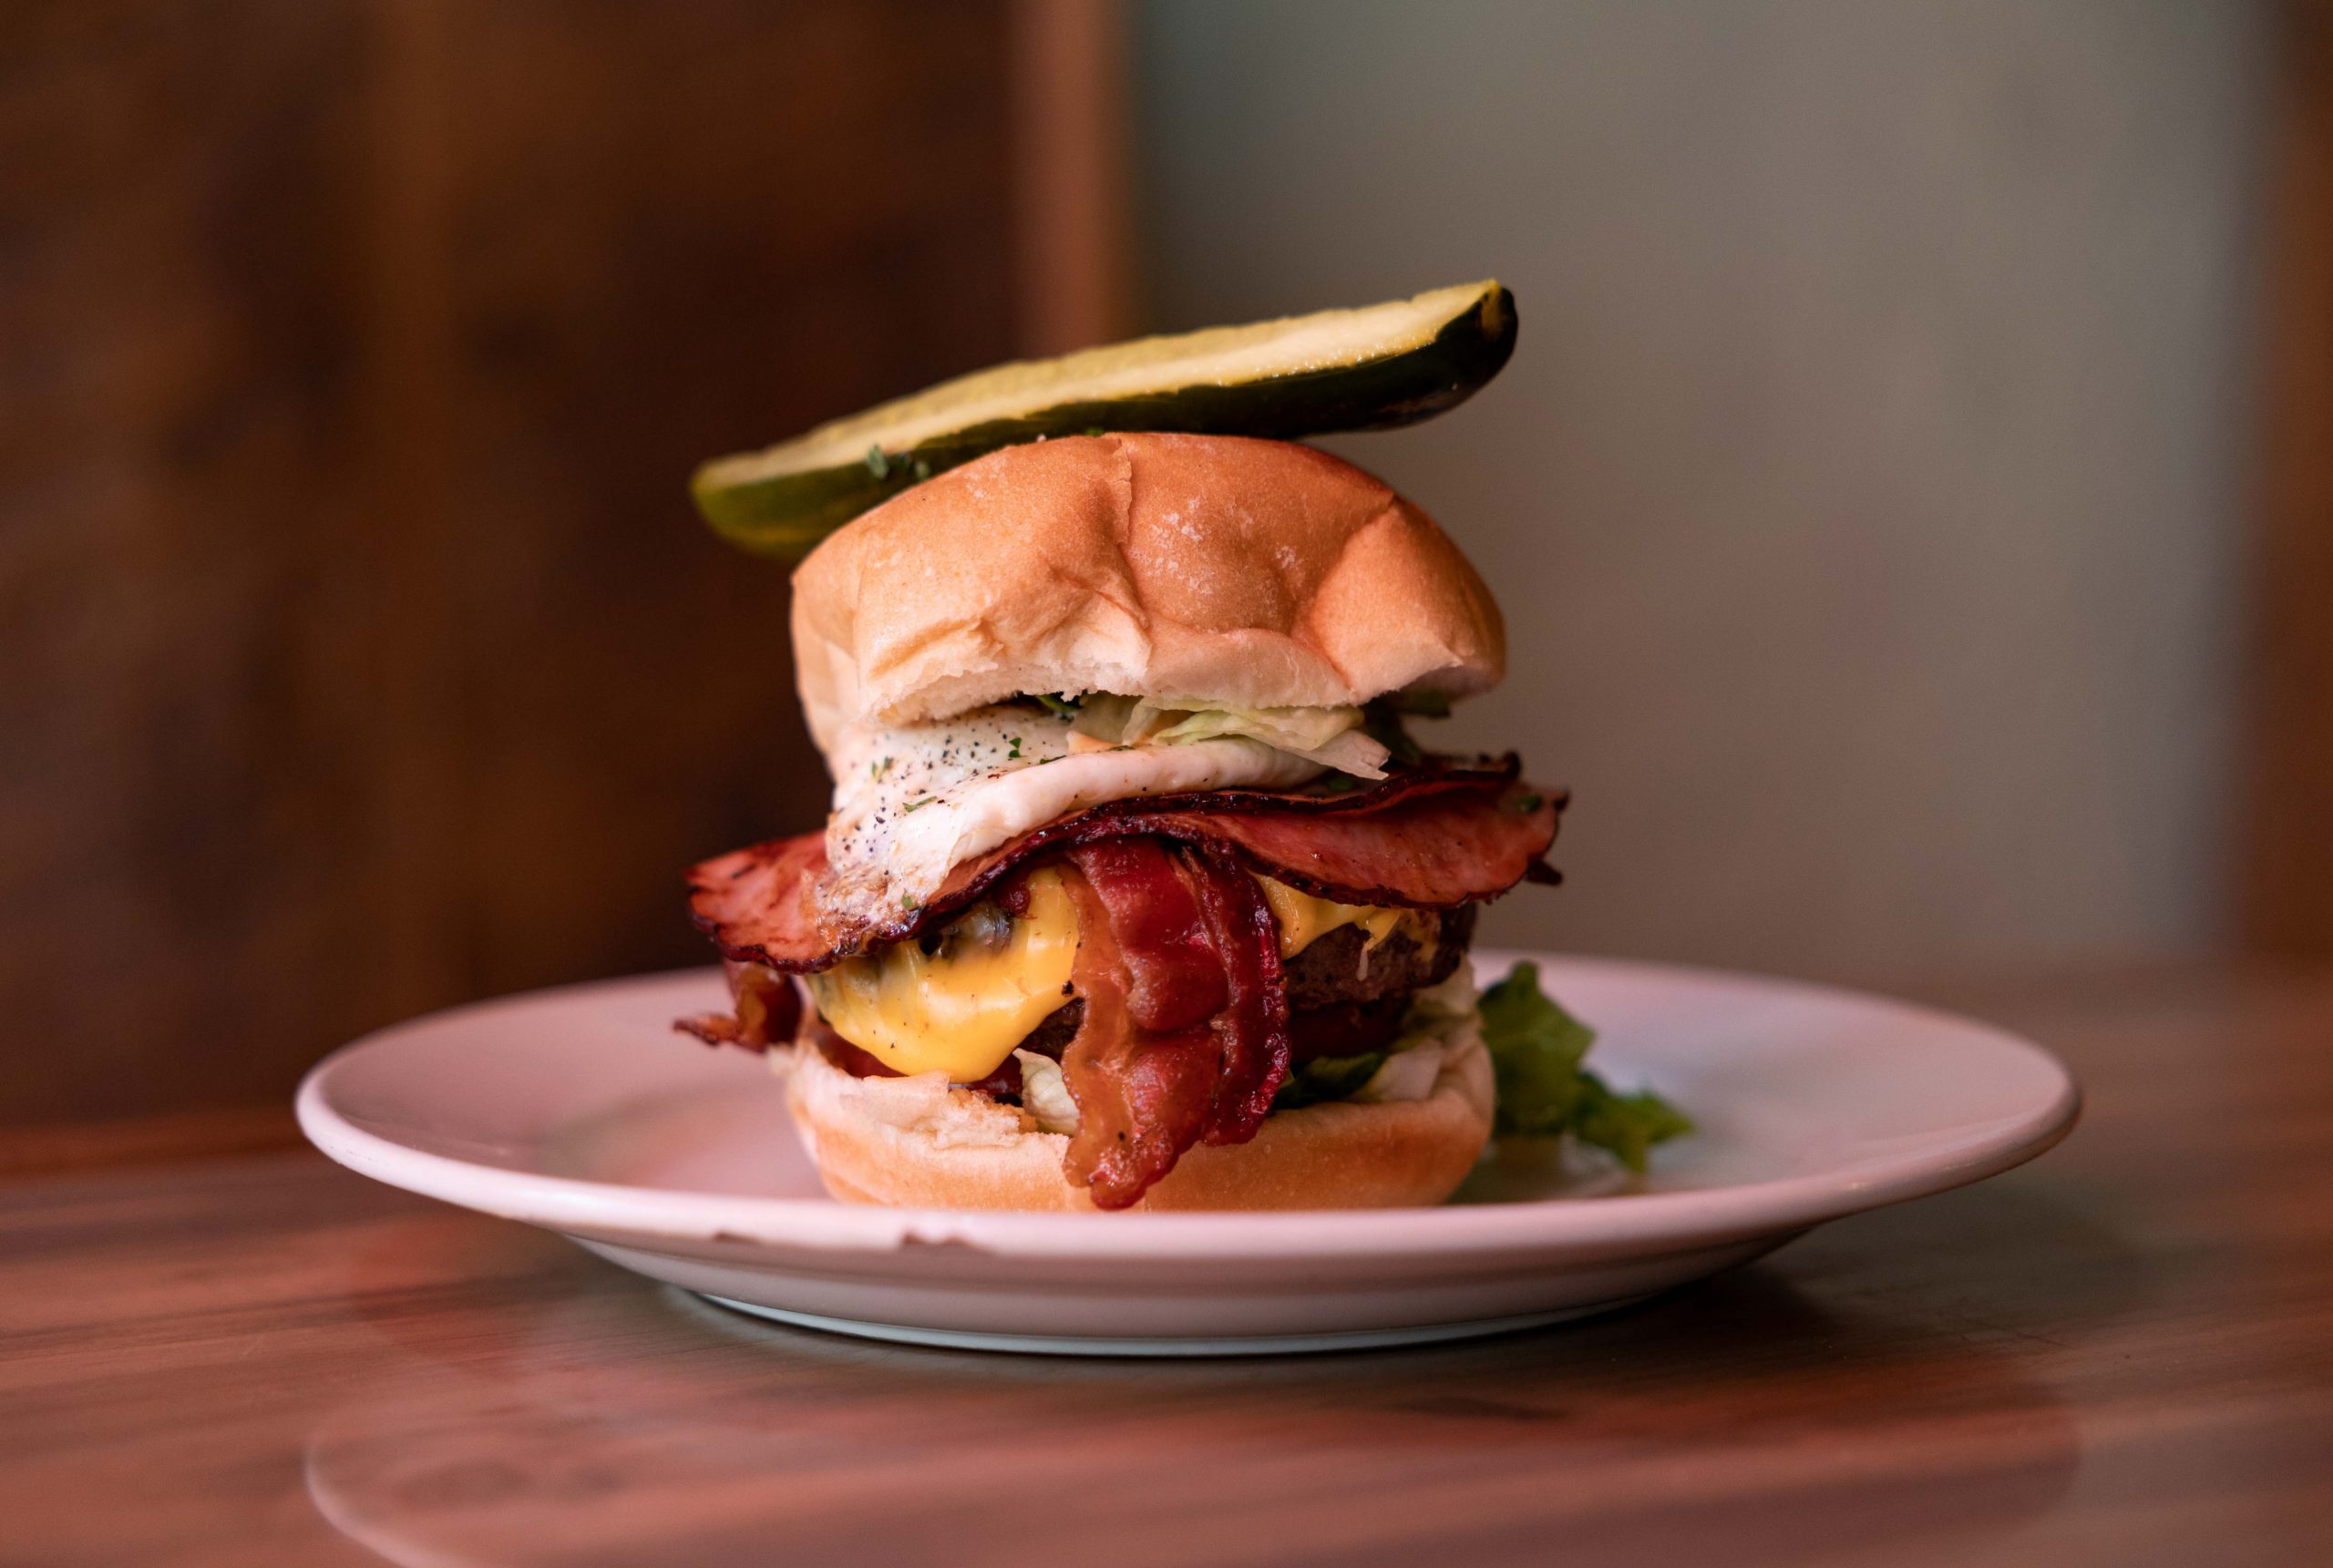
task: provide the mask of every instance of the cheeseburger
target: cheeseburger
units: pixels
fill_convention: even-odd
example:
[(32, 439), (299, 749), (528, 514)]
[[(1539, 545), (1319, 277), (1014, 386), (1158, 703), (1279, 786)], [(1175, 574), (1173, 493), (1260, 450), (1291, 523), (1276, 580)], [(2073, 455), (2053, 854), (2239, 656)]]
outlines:
[(803, 704), (836, 784), (827, 830), (710, 860), (691, 875), (693, 914), (727, 959), (736, 1015), (692, 1022), (705, 1037), (786, 1050), (790, 1105), (829, 1189), (849, 1201), (984, 1208), (1382, 1207), (1441, 1201), (1472, 1169), (1492, 1130), (1494, 1083), (1464, 965), (1478, 905), (1547, 871), (1560, 797), (1520, 781), (1516, 762), (1428, 757), (1407, 738), (1401, 718), (1488, 688), (1504, 673), (1503, 624), (1485, 583), (1430, 518), (1362, 470), (1306, 446), (1238, 437), (1141, 434), (1065, 438), (1007, 447), (903, 493), (833, 534), (796, 571), (791, 632)]
[(1501, 616), (1482, 579), (1427, 515), (1350, 463), (1278, 436), (1412, 421), (1450, 407), (1498, 371), (1515, 341), (1512, 297), (1485, 282), (1368, 308), (1127, 344), (979, 374), (699, 472), (697, 499), (717, 529), (749, 548), (786, 555), (820, 539), (794, 573), (790, 636), (807, 723), (835, 783), (826, 829), (710, 859), (690, 873), (692, 915), (724, 957), (734, 1009), (680, 1027), (773, 1056), (804, 1142), (835, 1197), (879, 1204), (1012, 1209), (1335, 1208), (1435, 1204), (1453, 1194), (1497, 1132), (1599, 1144), (1630, 1165), (1685, 1122), (1651, 1094), (1615, 1094), (1578, 1064), (1593, 1035), (1540, 994), (1528, 965), (1477, 997), (1466, 957), (1481, 904), (1541, 880), (1564, 797), (1522, 780), (1516, 760), (1432, 754), (1406, 727), (1499, 682), (1506, 660)]

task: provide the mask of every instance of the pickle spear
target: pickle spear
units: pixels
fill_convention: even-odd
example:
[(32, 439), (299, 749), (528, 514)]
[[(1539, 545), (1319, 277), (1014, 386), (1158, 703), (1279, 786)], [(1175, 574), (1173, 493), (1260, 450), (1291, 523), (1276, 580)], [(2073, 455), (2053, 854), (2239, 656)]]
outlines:
[(1290, 439), (1331, 432), (1393, 427), (1421, 421), (1463, 402), (1501, 370), (1514, 349), (1518, 323), (1512, 294), (1494, 280), (1444, 288), (1382, 304), (1147, 338), (980, 371), (827, 425), (776, 446), (707, 462), (694, 474), (691, 490), (703, 515), (725, 538), (757, 553), (797, 559), (834, 529), (917, 481), (1008, 445), (1065, 435), (1114, 431), (1178, 431)]

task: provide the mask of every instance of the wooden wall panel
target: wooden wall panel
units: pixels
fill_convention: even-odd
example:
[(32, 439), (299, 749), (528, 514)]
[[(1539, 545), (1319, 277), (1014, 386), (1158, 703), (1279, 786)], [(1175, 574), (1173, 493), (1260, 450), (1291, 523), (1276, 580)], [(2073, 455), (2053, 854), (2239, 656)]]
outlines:
[(2313, 958), (2333, 957), (2333, 0), (2289, 0), (2276, 62), (2281, 101), (2270, 167), (2268, 273), (2261, 414), (2265, 455), (2257, 568), (2249, 808), (2242, 911), (2247, 945), (2258, 952)]
[(717, 546), (692, 518), (683, 487), (691, 465), (1011, 352), (1009, 49), (1002, 3), (576, 4), (548, 0), (264, 0), (213, 5), (12, 5), (0, 19), (0, 1124), (273, 1102), (320, 1051), (369, 1027), (462, 997), (698, 958), (675, 895), (686, 860), (818, 817), (826, 784), (795, 713), (784, 636), (784, 572)]
[(1024, 354), (1060, 354), (1130, 335), (1136, 329), (1132, 213), (1128, 38), (1124, 0), (1013, 0), (1012, 21), (1018, 267), (1016, 303)]

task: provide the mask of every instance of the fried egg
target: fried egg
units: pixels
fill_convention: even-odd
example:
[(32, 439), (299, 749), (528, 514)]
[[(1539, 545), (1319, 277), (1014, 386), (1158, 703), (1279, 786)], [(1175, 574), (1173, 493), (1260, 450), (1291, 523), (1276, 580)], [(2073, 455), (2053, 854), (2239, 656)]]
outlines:
[(935, 723), (885, 729), (853, 729), (839, 736), (831, 762), (837, 778), (826, 845), (832, 872), (817, 895), (827, 917), (858, 921), (918, 907), (936, 894), (953, 866), (1073, 812), (1112, 800), (1240, 786), (1290, 789), (1326, 772), (1321, 764), (1244, 737), (1224, 737), (1181, 743), (1101, 747), (1073, 733), (1069, 721), (1030, 709), (1007, 706), (983, 709)]

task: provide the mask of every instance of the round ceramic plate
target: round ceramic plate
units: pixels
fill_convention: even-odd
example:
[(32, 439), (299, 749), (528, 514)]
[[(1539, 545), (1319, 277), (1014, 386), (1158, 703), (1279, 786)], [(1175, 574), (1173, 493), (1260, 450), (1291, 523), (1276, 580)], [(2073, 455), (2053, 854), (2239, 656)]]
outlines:
[[(762, 1060), (675, 1034), (673, 1018), (726, 1005), (716, 971), (642, 977), (515, 997), (437, 1014), (369, 1036), (319, 1064), (300, 1090), (298, 1113), (309, 1139), (342, 1164), (396, 1186), (560, 1232), (612, 1262), (745, 1311), (821, 1328), (914, 1342), (1087, 1354), (1216, 1354), (1352, 1348), (1495, 1332), (1608, 1309), (1753, 1258), (1825, 1220), (1968, 1184), (2032, 1158), (2067, 1132), (2079, 1095), (2063, 1066), (2035, 1046), (1978, 1023), (1875, 998), (1765, 979), (1633, 963), (1541, 957), (1543, 984), (1600, 1034), (1590, 1061), (1617, 1087), (1654, 1086), (1695, 1118), (1699, 1131), (1660, 1149), (1644, 1182), (1516, 1157), (1486, 1163), (1456, 1202), (1436, 1209), (1350, 1213), (1063, 1214), (899, 1210), (839, 1204), (824, 1194)], [(1476, 968), (1492, 979), (1516, 956), (1481, 954)]]

